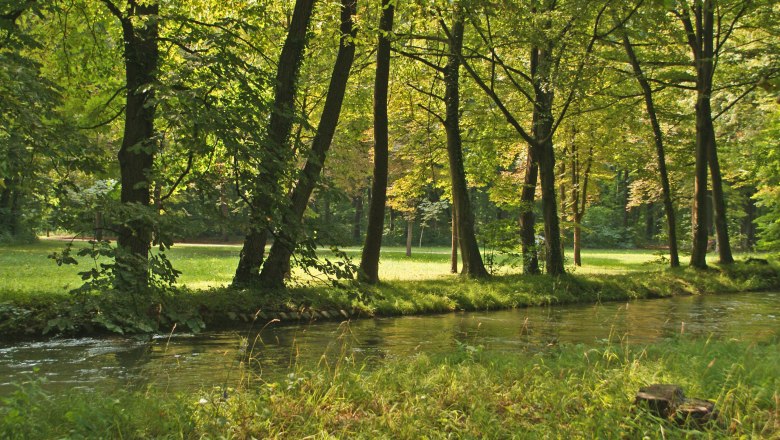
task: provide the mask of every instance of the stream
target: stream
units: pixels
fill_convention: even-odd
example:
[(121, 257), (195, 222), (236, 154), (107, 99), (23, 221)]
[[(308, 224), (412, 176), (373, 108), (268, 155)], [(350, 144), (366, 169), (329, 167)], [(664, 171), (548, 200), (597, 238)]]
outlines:
[(780, 335), (780, 292), (690, 296), (598, 304), (554, 306), (490, 312), (465, 312), (420, 316), (367, 319), (348, 322), (302, 322), (298, 324), (260, 323), (230, 331), (209, 331), (198, 334), (158, 335), (141, 339), (115, 337), (63, 339), (0, 345), (0, 397), (16, 389), (15, 383), (37, 378), (45, 389), (54, 391), (73, 388), (102, 389), (154, 387), (181, 391), (236, 384), (247, 370), (263, 380), (279, 379), (296, 367), (307, 368), (322, 363), (332, 365), (346, 357), (371, 365), (387, 359), (401, 358), (419, 353), (448, 353), (466, 345), (510, 352), (536, 351), (560, 343), (596, 345), (612, 341), (618, 343), (647, 344), (684, 334), (688, 337), (730, 339), (752, 342), (775, 342)]

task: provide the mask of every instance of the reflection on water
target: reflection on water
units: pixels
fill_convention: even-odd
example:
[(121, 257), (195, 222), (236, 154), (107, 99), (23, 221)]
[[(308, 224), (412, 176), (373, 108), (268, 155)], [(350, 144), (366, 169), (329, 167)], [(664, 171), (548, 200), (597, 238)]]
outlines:
[(24, 343), (0, 347), (0, 395), (13, 390), (11, 383), (24, 380), (32, 375), (44, 378), (49, 389), (76, 388), (154, 387), (176, 389), (194, 389), (219, 385), (234, 385), (250, 370), (254, 377), (267, 380), (279, 378), (295, 366), (332, 365), (347, 357), (372, 363), (388, 358), (404, 357), (418, 352), (445, 353), (454, 350), (460, 344), (479, 345), (489, 349), (507, 351), (537, 350), (552, 344), (563, 343), (597, 344), (606, 340), (634, 343), (648, 343), (683, 333), (690, 336), (759, 341), (776, 340), (780, 334), (780, 293), (750, 293), (746, 294), (697, 296), (592, 305), (577, 305), (492, 312), (476, 312), (365, 320), (343, 323), (331, 322), (290, 325), (271, 324), (261, 329), (159, 336), (150, 341), (121, 338), (83, 338)]

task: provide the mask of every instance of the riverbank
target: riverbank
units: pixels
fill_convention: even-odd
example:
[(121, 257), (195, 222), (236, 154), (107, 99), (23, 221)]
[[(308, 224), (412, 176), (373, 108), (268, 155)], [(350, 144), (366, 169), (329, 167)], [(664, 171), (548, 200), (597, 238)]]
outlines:
[[(379, 363), (373, 367), (355, 362), (349, 355), (307, 370), (293, 366), (284, 379), (267, 382), (245, 368), (234, 383), (222, 387), (177, 394), (153, 387), (138, 391), (93, 392), (76, 389), (54, 395), (44, 391), (38, 378), (24, 384), (0, 406), (0, 438), (394, 438), (692, 438), (775, 438), (780, 432), (780, 345), (777, 340), (763, 343), (690, 339), (683, 335), (668, 341), (647, 346), (626, 345), (610, 341), (594, 346), (565, 344), (512, 354), (490, 351), (463, 343), (449, 355), (421, 355)], [(660, 382), (680, 384), (689, 395), (714, 401), (720, 414), (715, 423), (682, 426), (633, 407), (634, 394), (642, 386)], [(251, 364), (253, 353), (248, 354), (243, 364)]]
[(238, 327), (255, 320), (305, 321), (435, 313), (478, 310), (482, 311), (557, 304), (590, 303), (683, 295), (711, 294), (780, 289), (780, 267), (775, 261), (749, 260), (722, 267), (714, 266), (704, 271), (682, 268), (674, 270), (655, 268), (618, 274), (568, 274), (560, 277), (512, 275), (498, 275), (485, 280), (469, 280), (454, 276), (425, 279), (388, 281), (376, 286), (348, 283), (339, 287), (316, 285), (279, 290), (215, 288), (195, 290), (180, 287), (144, 307), (141, 319), (129, 315), (125, 298), (76, 297), (60, 294), (16, 294), (12, 291), (0, 291), (0, 335), (7, 340), (61, 333), (81, 335), (108, 331), (121, 332), (161, 332)]

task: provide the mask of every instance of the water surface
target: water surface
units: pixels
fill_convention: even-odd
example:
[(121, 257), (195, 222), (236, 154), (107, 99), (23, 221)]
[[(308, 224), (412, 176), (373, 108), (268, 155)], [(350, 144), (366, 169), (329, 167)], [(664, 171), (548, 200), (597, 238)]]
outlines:
[(489, 312), (469, 312), (407, 317), (380, 318), (347, 322), (302, 322), (297, 324), (259, 323), (240, 330), (156, 336), (152, 339), (102, 338), (59, 339), (0, 346), (0, 396), (14, 390), (13, 383), (35, 377), (44, 379), (44, 387), (55, 391), (68, 388), (109, 389), (119, 387), (147, 387), (186, 390), (236, 384), (249, 371), (255, 379), (274, 380), (289, 373), (291, 367), (311, 367), (321, 363), (334, 364), (348, 358), (373, 364), (388, 358), (401, 358), (419, 353), (448, 353), (465, 345), (521, 353), (563, 343), (603, 344), (607, 341), (646, 344), (683, 334), (687, 337), (729, 339), (760, 342), (776, 341), (780, 334), (780, 292), (684, 296), (674, 298), (588, 305), (572, 305)]

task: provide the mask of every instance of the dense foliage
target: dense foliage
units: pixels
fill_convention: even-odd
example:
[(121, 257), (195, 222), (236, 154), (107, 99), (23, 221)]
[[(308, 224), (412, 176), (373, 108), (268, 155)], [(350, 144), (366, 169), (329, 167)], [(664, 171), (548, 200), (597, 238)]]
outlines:
[[(243, 241), (233, 285), (281, 286), (295, 263), (341, 277), (352, 277), (357, 269), (350, 263), (321, 262), (315, 255), (318, 246), (363, 244), (368, 212), (383, 220), (384, 243), (413, 245), (452, 244), (454, 272), (459, 251), (465, 276), (486, 277), (498, 251), (517, 257), (526, 273), (562, 274), (565, 248), (573, 245), (574, 263), (581, 265), (580, 248), (653, 246), (669, 249), (672, 267), (678, 264), (677, 250), (692, 251), (691, 266), (706, 267), (705, 252), (716, 247), (723, 265), (732, 261), (730, 248), (779, 250), (778, 123), (780, 6), (775, 2), (738, 0), (598, 1), (519, 0), (498, 4), (476, 0), (420, 2), (340, 1), (272, 1), (2, 0), (0, 14), (0, 241), (24, 241), (55, 230), (111, 243), (101, 255), (114, 260), (84, 274), (86, 290), (132, 292), (148, 303), (175, 282), (178, 271), (159, 255), (179, 240)], [(389, 162), (371, 173), (376, 139), (381, 139)], [(386, 80), (375, 80), (375, 55), (381, 42)], [(372, 189), (374, 177), (388, 180), (387, 197)], [(380, 30), (380, 19), (392, 7), (396, 18)], [(374, 114), (388, 120), (376, 125), (370, 109), (374, 92)], [(73, 261), (61, 253), (54, 256), (60, 264)]]

